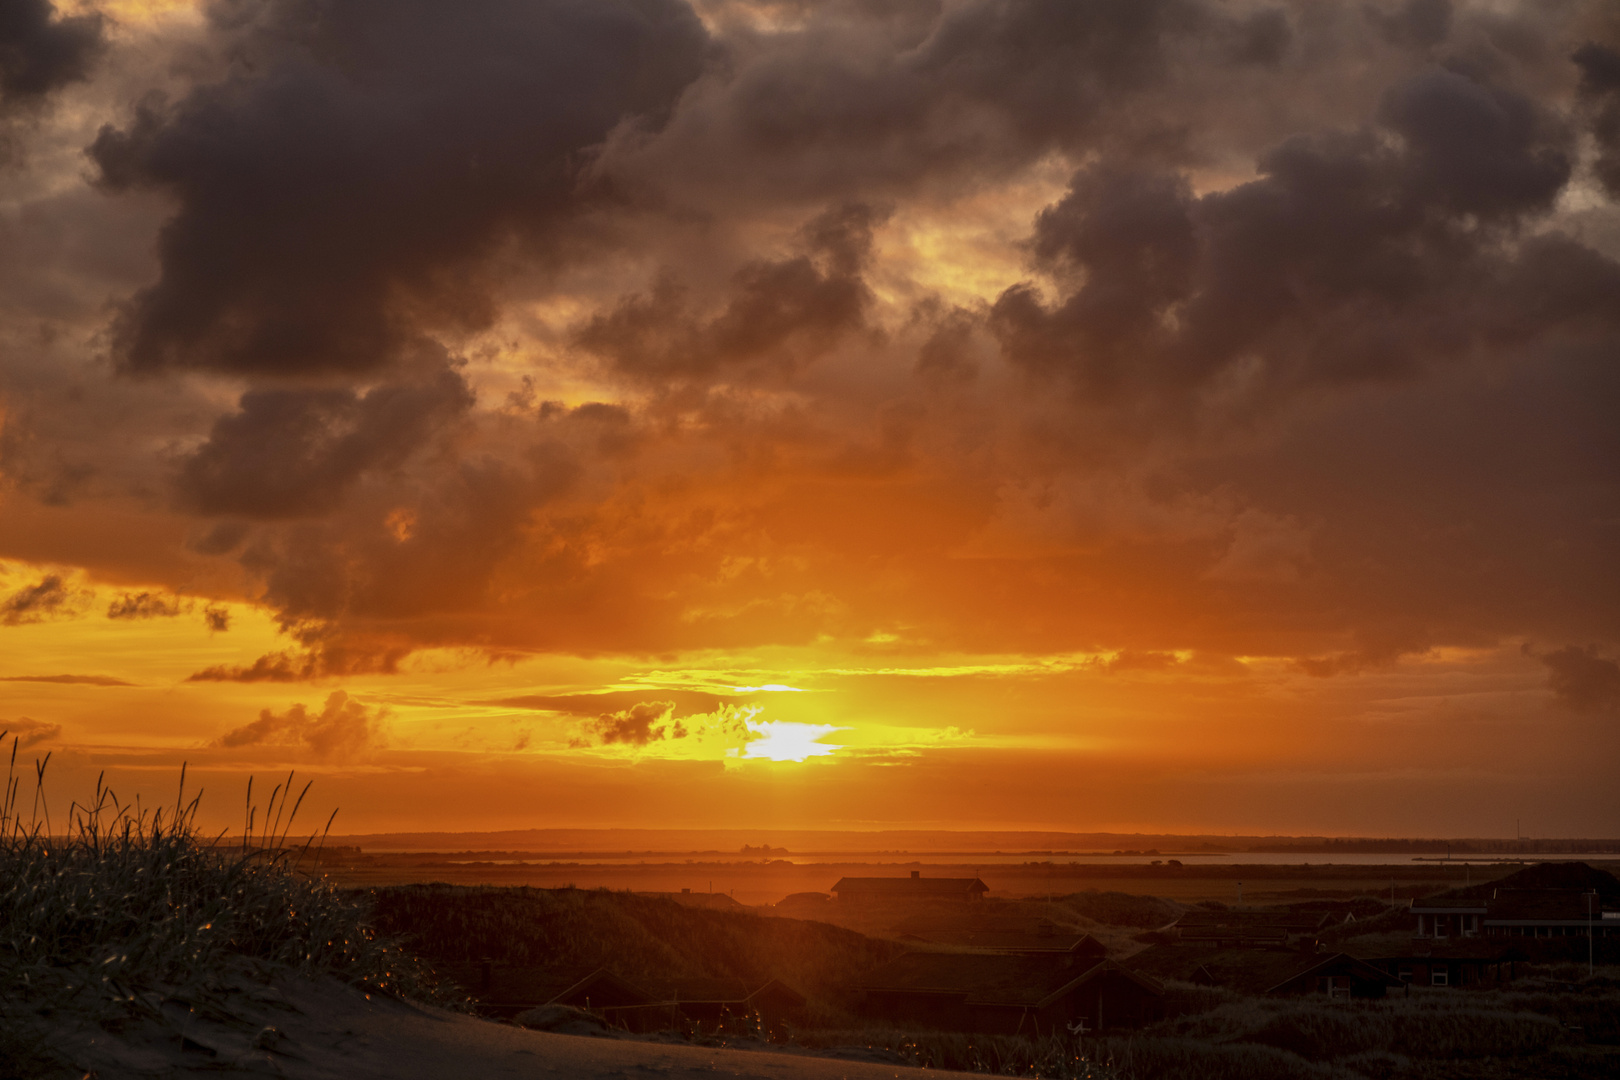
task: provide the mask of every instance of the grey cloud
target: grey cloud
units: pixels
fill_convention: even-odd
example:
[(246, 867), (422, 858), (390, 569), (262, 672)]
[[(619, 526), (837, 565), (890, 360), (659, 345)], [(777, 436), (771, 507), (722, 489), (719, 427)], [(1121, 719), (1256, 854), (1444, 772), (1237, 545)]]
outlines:
[(451, 6), (418, 0), (265, 0), (214, 7), (221, 50), (239, 59), (226, 78), (195, 88), (179, 102), (144, 104), (126, 128), (105, 127), (89, 151), (108, 190), (156, 189), (173, 195), (179, 208), (160, 236), (161, 277), (132, 301), (118, 330), (120, 363), (130, 372), (194, 367), (242, 373), (364, 372), (390, 362), (429, 329), (463, 330), (488, 325), (494, 314), (488, 259), (514, 240), (542, 261), (559, 246), (561, 225), (581, 204), (574, 173), (583, 155), (624, 120), (654, 123), (700, 68), (708, 39), (689, 7), (676, 0), (483, 0)]
[(669, 701), (641, 702), (625, 710), (600, 716), (587, 727), (604, 744), (622, 744), (645, 747), (649, 742), (685, 738), (688, 730), (678, 721), (673, 719), (675, 704)]
[(771, 366), (789, 368), (830, 348), (840, 337), (861, 327), (872, 296), (861, 274), (870, 255), (874, 227), (884, 216), (861, 204), (832, 209), (810, 222), (801, 234), (808, 253), (779, 261), (754, 260), (737, 272), (726, 307), (709, 319), (692, 310), (688, 294), (676, 278), (666, 274), (650, 293), (624, 299), (612, 312), (594, 317), (576, 336), (577, 345), (609, 359), (620, 369), (641, 377), (668, 379), (709, 374), (723, 367), (767, 360)]
[(181, 613), (183, 604), (177, 596), (147, 592), (123, 594), (110, 604), (107, 611), (107, 618), (115, 620), (134, 620), (175, 617)]
[(1582, 73), (1580, 92), (1588, 113), (1591, 131), (1599, 151), (1593, 167), (1601, 183), (1611, 197), (1620, 199), (1620, 52), (1595, 42), (1587, 42), (1572, 56)]
[(60, 615), (73, 613), (80, 598), (77, 591), (70, 587), (60, 575), (48, 574), (35, 583), (15, 591), (0, 602), (0, 625), (13, 626), (40, 621)]
[(59, 723), (36, 720), (25, 716), (8, 722), (0, 720), (0, 739), (8, 738), (15, 740), (17, 747), (24, 749), (57, 739), (63, 730)]
[[(607, 691), (603, 692), (560, 695), (528, 695), (494, 700), (492, 704), (559, 712), (579, 717), (598, 717), (612, 713), (620, 713), (644, 703), (648, 695), (646, 691)], [(664, 689), (657, 692), (661, 699), (660, 704), (672, 710), (672, 715), (714, 712), (725, 704), (748, 700), (742, 697), (726, 697), (702, 692)]]
[(410, 650), (406, 648), (358, 648), (344, 643), (320, 641), (320, 627), (314, 627), (304, 634), (307, 646), (302, 652), (286, 651), (267, 654), (246, 665), (218, 665), (200, 670), (187, 677), (188, 682), (286, 683), (310, 681), (328, 677), (395, 673), (398, 663)]
[(1538, 657), (1548, 670), (1547, 684), (1559, 702), (1577, 711), (1620, 710), (1620, 664), (1600, 655), (1595, 647), (1568, 646)]
[(137, 684), (121, 679), (109, 676), (65, 674), (59, 675), (28, 675), (0, 677), (0, 681), (21, 682), (33, 682), (112, 687), (133, 686)]
[(231, 749), (260, 745), (305, 746), (319, 758), (347, 758), (373, 748), (381, 742), (387, 709), (372, 710), (340, 690), (330, 694), (319, 713), (312, 713), (302, 704), (296, 704), (280, 714), (267, 709), (261, 711), (257, 720), (228, 732), (216, 741), (215, 746)]
[(39, 101), (62, 86), (85, 78), (104, 45), (104, 20), (96, 13), (63, 18), (50, 0), (9, 0), (0, 10), (0, 115)]
[[(1432, 71), (1392, 87), (1380, 113), (1386, 132), (1372, 130), (1293, 137), (1260, 158), (1261, 179), (1196, 199), (1175, 175), (1137, 173), (1100, 165), (1077, 173), (1068, 195), (1037, 218), (1033, 251), (1047, 268), (1079, 274), (1081, 285), (1050, 308), (1029, 284), (1011, 289), (996, 302), (991, 321), (1011, 360), (1033, 371), (1067, 374), (1084, 390), (1103, 399), (1129, 390), (1183, 394), (1246, 362), (1260, 360), (1264, 382), (1281, 386), (1387, 377), (1412, 371), (1420, 356), (1453, 356), (1483, 337), (1535, 336), (1558, 328), (1545, 320), (1518, 327), (1504, 320), (1506, 310), (1530, 314), (1507, 284), (1516, 266), (1502, 251), (1518, 224), (1546, 213), (1571, 174), (1566, 132), (1527, 97), (1446, 71)], [(1550, 240), (1528, 246), (1531, 258), (1608, 265), (1608, 260), (1566, 242)], [(1591, 285), (1576, 287), (1578, 308), (1595, 299)]]
[(474, 398), (459, 372), (445, 369), (421, 381), (378, 385), (362, 395), (347, 389), (265, 389), (248, 391), (241, 398), (239, 410), (216, 421), (209, 440), (183, 462), (178, 481), (183, 503), (195, 512), (267, 519), (313, 516), (331, 512), (366, 472), (395, 469), (430, 442), (439, 429), (471, 408)]
[(1405, 0), (1394, 12), (1385, 12), (1369, 7), (1368, 16), (1380, 29), (1386, 38), (1393, 43), (1423, 50), (1431, 49), (1444, 41), (1450, 32), (1454, 13), (1450, 0)]

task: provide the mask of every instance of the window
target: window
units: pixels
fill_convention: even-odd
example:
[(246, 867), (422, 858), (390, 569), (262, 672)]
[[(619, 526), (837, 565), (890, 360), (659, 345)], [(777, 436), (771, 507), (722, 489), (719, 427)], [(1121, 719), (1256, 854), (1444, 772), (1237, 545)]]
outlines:
[(1437, 966), (1431, 969), (1431, 985), (1436, 986), (1449, 986), (1449, 970), (1444, 966)]
[(1409, 966), (1400, 966), (1397, 971), (1397, 977), (1403, 982), (1411, 983), (1413, 977), (1413, 969)]

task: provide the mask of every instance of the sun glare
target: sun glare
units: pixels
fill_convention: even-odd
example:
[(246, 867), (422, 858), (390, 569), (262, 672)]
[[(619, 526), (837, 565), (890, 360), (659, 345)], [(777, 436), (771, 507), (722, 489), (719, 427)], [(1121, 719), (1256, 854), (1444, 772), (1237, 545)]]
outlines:
[(830, 725), (810, 724), (781, 721), (750, 721), (746, 725), (757, 736), (748, 742), (743, 757), (751, 759), (762, 759), (781, 762), (802, 762), (810, 757), (830, 755), (843, 747), (819, 741), (832, 733), (843, 729)]

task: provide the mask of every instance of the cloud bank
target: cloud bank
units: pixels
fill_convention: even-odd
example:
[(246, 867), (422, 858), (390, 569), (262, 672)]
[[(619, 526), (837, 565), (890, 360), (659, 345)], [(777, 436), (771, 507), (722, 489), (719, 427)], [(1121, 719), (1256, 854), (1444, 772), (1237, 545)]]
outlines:
[[(142, 587), (114, 618), (165, 614), (166, 597), (227, 576), (277, 617), (282, 646), (194, 672), (196, 682), (289, 682), (394, 672), (426, 649), (505, 655), (640, 655), (782, 646), (976, 654), (1277, 657), (1324, 679), (1388, 669), (1406, 659), (1511, 640), (1616, 643), (1620, 313), (1620, 27), (1608, 5), (1014, 0), (865, 3), (485, 0), (457, 7), (369, 0), (229, 0), (188, 28), (162, 22), (110, 39), (100, 23), (29, 2), (0, 33), (5, 102), (73, 89), (82, 107), (39, 114), (23, 134), (0, 277), (35, 283), (0, 302), (0, 472), (9, 506), (53, 513), (0, 527), (0, 554), (37, 559), (71, 533), (72, 565)], [(64, 581), (50, 574), (5, 591), (0, 617), (9, 627), (71, 611)], [(650, 739), (656, 722), (608, 708), (600, 739)], [(126, 511), (154, 524), (137, 558), (103, 523)]]

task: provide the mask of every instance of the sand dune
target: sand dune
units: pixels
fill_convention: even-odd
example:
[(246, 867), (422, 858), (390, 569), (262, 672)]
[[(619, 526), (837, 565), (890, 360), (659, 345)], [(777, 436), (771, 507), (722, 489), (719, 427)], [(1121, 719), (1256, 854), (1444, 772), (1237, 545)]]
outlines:
[(875, 1080), (969, 1075), (867, 1061), (539, 1032), (363, 993), (333, 980), (243, 977), (221, 994), (193, 995), (198, 1000), (154, 1002), (151, 1016), (115, 1031), (58, 1017), (52, 1035), (55, 1048), (81, 1070), (103, 1080), (227, 1074), (321, 1080), (438, 1080), (461, 1077), (574, 1077), (590, 1080), (627, 1077), (698, 1078), (730, 1077), (763, 1080)]

